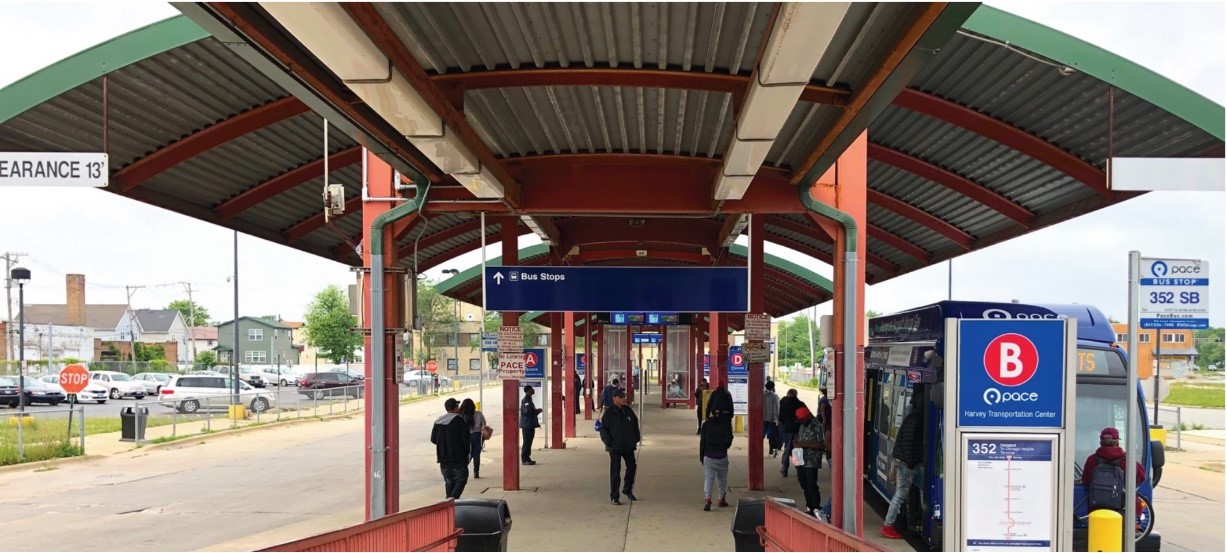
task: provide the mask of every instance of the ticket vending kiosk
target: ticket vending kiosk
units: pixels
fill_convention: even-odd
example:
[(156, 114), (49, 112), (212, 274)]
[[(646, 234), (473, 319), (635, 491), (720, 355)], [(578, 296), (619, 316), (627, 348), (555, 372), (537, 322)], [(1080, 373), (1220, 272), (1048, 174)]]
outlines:
[(628, 326), (603, 325), (602, 332), (603, 333), (600, 353), (603, 382), (598, 382), (593, 391), (597, 394), (597, 406), (599, 407), (603, 389), (617, 379), (621, 388), (628, 388), (627, 372), (629, 348), (628, 339)]

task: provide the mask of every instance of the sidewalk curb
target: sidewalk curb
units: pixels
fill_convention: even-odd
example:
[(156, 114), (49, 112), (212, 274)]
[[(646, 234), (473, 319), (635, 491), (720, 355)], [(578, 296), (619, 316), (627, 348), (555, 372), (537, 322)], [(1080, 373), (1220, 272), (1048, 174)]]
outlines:
[(14, 464), (0, 467), (0, 475), (27, 470), (33, 472), (50, 467), (57, 467), (61, 464), (75, 464), (87, 461), (99, 460), (108, 457), (107, 455), (88, 455), (50, 459), (39, 461)]

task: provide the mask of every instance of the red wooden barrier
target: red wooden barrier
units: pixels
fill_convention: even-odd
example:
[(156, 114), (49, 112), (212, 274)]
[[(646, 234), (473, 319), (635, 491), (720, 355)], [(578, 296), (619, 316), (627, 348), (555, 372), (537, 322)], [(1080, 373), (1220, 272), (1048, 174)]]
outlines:
[(455, 551), (457, 539), (463, 532), (454, 526), (454, 504), (451, 499), (440, 503), (388, 516), (351, 527), (271, 547), (259, 551), (280, 552), (300, 551), (323, 552), (365, 552), (388, 551), (406, 552), (413, 551), (431, 552), (440, 551)]
[(764, 504), (764, 525), (757, 528), (761, 543), (768, 552), (818, 551), (839, 552), (870, 551), (885, 551), (875, 545), (847, 533), (836, 527), (818, 520), (800, 511), (783, 505), (771, 499), (767, 499)]

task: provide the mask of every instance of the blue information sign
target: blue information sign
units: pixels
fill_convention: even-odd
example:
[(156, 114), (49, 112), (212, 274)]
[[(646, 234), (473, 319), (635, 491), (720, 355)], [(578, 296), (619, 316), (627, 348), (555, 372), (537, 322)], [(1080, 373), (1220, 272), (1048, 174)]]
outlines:
[(576, 353), (575, 356), (575, 368), (577, 372), (582, 378), (585, 374), (587, 367), (587, 353)]
[(525, 360), (525, 374), (524, 379), (540, 380), (545, 378), (546, 356), (544, 349), (524, 349), (523, 352)]
[(710, 376), (710, 354), (703, 354), (703, 370), (705, 378)]
[(582, 311), (744, 312), (748, 311), (748, 273), (744, 267), (522, 267), (489, 266), (485, 270), (486, 309), (500, 311)]
[(960, 320), (958, 356), (958, 427), (1028, 427), (1059, 428), (1063, 425), (1066, 358), (1064, 320)]
[(658, 333), (635, 333), (632, 337), (632, 344), (657, 344), (662, 343), (663, 335)]
[(727, 376), (731, 378), (734, 377), (748, 377), (748, 366), (745, 361), (741, 346), (731, 346), (729, 349), (729, 358)]

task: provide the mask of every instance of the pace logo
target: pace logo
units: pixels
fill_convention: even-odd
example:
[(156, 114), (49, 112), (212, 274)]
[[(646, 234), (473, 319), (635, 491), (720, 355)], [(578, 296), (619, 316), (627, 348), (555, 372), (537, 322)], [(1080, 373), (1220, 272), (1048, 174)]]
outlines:
[(983, 400), (988, 405), (995, 405), (1000, 403), (1015, 402), (1033, 402), (1038, 401), (1040, 395), (1036, 392), (1003, 392), (995, 388), (987, 388), (983, 394)]
[(1006, 387), (1014, 387), (1027, 383), (1035, 374), (1039, 363), (1038, 350), (1032, 341), (1025, 336), (1015, 333), (1007, 333), (997, 337), (990, 342), (984, 353), (983, 361), (987, 375), (997, 384)]
[(1167, 275), (1169, 271), (1168, 265), (1162, 261), (1155, 261), (1151, 267), (1151, 271), (1154, 277), (1162, 277)]

